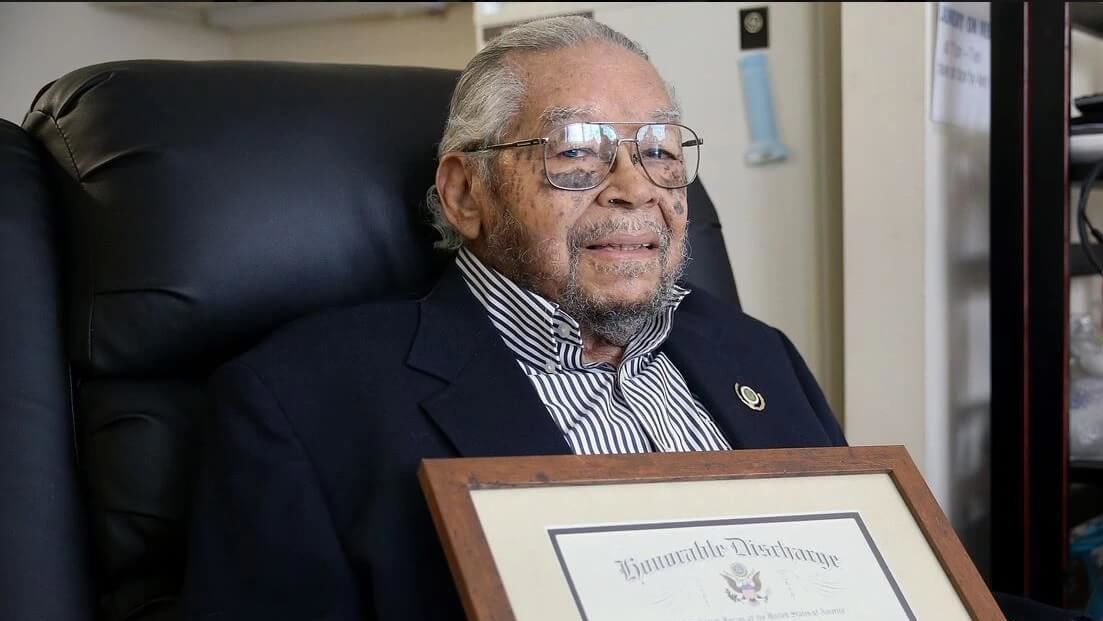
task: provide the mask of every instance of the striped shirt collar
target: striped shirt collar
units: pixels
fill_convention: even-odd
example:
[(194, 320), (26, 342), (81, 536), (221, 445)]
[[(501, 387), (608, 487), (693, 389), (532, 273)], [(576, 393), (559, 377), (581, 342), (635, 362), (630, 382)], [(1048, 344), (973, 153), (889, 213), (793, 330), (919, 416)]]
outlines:
[[(465, 247), (458, 250), (456, 262), (470, 290), (488, 312), (489, 317), (507, 345), (528, 373), (555, 373), (566, 369), (611, 368), (607, 363), (584, 363), (582, 359), (582, 343), (579, 323), (555, 303), (536, 293), (520, 286), (496, 270), (486, 265)], [(672, 330), (674, 312), (690, 290), (676, 285), (661, 312), (647, 322), (626, 347), (622, 369), (631, 375), (638, 370), (664, 343)]]

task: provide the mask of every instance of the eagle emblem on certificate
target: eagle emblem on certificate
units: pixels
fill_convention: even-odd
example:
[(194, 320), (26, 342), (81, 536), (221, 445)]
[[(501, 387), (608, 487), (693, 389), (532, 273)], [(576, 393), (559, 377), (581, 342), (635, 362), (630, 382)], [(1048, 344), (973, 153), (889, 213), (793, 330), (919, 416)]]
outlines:
[(750, 570), (741, 563), (735, 563), (726, 571), (720, 573), (727, 584), (726, 593), (731, 600), (740, 603), (757, 604), (768, 600), (768, 593), (764, 591), (759, 572)]

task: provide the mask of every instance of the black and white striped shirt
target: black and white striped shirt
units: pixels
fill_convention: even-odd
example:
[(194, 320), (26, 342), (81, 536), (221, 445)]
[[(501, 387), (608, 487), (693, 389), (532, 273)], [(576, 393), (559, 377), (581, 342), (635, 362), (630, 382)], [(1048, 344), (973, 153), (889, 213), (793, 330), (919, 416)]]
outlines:
[(671, 332), (674, 311), (689, 291), (678, 287), (662, 314), (649, 321), (626, 347), (623, 361), (617, 368), (607, 363), (585, 363), (579, 324), (552, 302), (520, 286), (487, 266), (464, 247), (455, 259), (469, 287), (487, 311), (492, 322), (526, 374), (575, 454), (665, 452), (727, 449), (731, 447), (704, 408), (690, 392), (681, 373), (659, 348)]

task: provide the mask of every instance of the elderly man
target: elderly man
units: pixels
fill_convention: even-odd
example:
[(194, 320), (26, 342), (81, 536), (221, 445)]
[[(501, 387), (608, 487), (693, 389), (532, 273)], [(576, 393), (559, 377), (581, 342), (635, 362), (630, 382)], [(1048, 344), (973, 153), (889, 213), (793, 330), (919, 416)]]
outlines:
[(685, 125), (667, 86), (638, 45), (599, 23), (580, 17), (535, 22), (504, 34), (471, 60), (455, 89), (430, 202), (444, 245), (457, 250), (454, 266), (425, 299), (341, 309), (295, 323), (220, 371), (212, 382), (217, 406), (196, 504), (186, 602), (189, 618), (312, 620), (372, 619), (399, 621), (463, 618), (460, 604), (416, 478), (422, 458), (573, 453), (580, 454), (841, 445), (844, 437), (806, 365), (786, 336), (678, 279), (686, 259), (687, 185), (695, 178), (701, 138)]

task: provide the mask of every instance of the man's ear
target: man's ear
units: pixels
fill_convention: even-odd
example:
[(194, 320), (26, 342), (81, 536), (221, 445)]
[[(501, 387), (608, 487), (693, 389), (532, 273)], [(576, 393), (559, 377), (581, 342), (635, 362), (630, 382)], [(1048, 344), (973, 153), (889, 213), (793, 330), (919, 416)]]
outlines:
[(473, 240), (478, 237), (482, 226), (482, 214), (479, 202), (475, 200), (475, 187), (474, 170), (464, 161), (464, 157), (457, 153), (448, 153), (443, 155), (438, 165), (435, 182), (444, 215), (458, 232), (466, 239)]

